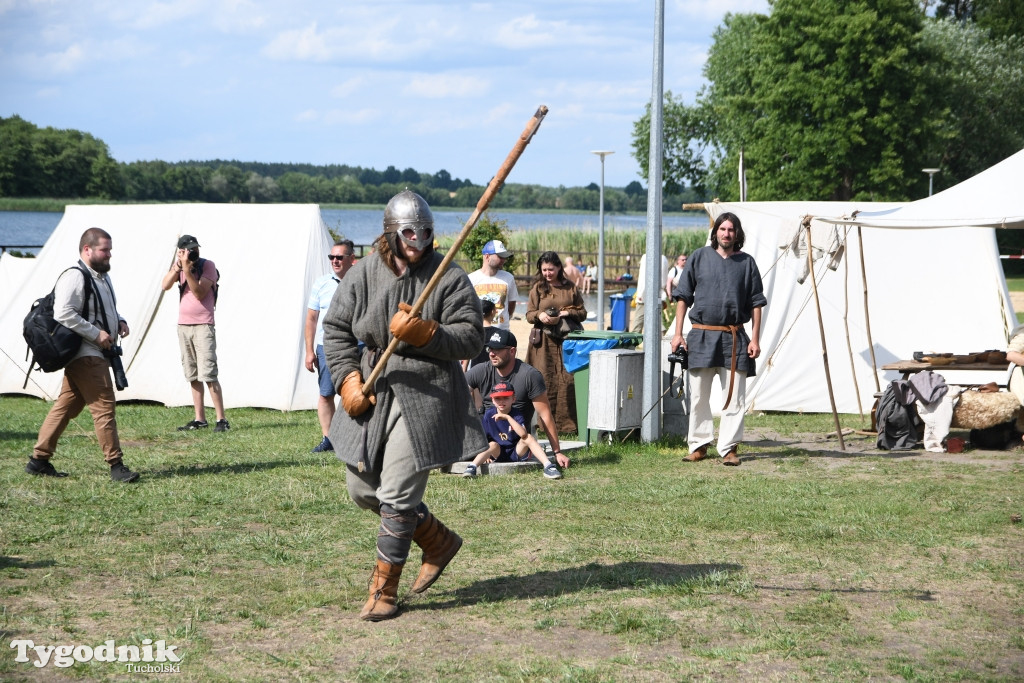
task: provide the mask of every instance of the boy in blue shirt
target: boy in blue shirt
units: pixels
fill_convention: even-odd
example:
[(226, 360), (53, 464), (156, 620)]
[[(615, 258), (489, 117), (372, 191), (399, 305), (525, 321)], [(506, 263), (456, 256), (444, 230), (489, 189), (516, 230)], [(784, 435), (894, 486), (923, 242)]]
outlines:
[(530, 459), (531, 455), (542, 464), (544, 477), (551, 479), (562, 479), (562, 473), (548, 458), (538, 441), (532, 436), (524, 425), (525, 419), (519, 411), (512, 411), (514, 391), (510, 383), (498, 382), (489, 395), (494, 405), (486, 411), (482, 419), (483, 429), (489, 443), (488, 449), (476, 456), (472, 463), (466, 466), (463, 477), (476, 477), (479, 464), (493, 462), (521, 462)]

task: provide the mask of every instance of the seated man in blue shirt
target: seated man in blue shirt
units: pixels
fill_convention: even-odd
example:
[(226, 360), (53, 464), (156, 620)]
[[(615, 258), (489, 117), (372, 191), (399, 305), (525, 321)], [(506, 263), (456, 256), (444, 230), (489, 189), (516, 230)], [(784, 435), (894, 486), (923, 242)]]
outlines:
[(549, 460), (540, 444), (529, 432), (525, 426), (525, 420), (521, 412), (513, 409), (514, 391), (510, 385), (502, 382), (495, 385), (490, 394), (493, 405), (485, 413), (482, 419), (483, 428), (488, 441), (488, 449), (476, 456), (471, 464), (466, 466), (463, 477), (476, 477), (479, 464), (493, 462), (521, 462), (530, 459), (531, 455), (542, 464), (544, 477), (551, 479), (561, 479), (563, 473)]

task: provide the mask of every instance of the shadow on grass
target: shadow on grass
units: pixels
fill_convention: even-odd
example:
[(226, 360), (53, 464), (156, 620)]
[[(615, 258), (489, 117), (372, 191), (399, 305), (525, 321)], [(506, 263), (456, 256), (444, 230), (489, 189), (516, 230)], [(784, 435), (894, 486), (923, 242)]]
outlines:
[(441, 609), (487, 602), (555, 597), (579, 591), (599, 589), (605, 590), (657, 586), (670, 586), (723, 573), (740, 571), (742, 566), (734, 564), (696, 564), (692, 565), (656, 562), (626, 562), (612, 565), (592, 563), (582, 566), (535, 573), (523, 576), (505, 576), (482, 580), (449, 593), (444, 600), (418, 603), (410, 598), (405, 607), (408, 611)]
[(26, 561), (19, 557), (13, 556), (0, 555), (0, 569), (12, 568), (31, 569), (49, 567), (57, 565), (53, 560), (48, 560)]
[(0, 432), (0, 441), (35, 441), (38, 436), (38, 432)]
[[(872, 457), (894, 460), (909, 458), (928, 454), (924, 449), (917, 449), (906, 451), (850, 450), (845, 451), (839, 450), (838, 445), (831, 447), (826, 446), (820, 447), (795, 446), (791, 444), (780, 444), (780, 448), (776, 451), (771, 450), (754, 452), (740, 453), (741, 460), (772, 459), (783, 459), (797, 457), (813, 457), (844, 459), (867, 457)], [(765, 444), (757, 443), (759, 447)]]
[(622, 459), (621, 454), (609, 449), (598, 451), (589, 451), (581, 450), (578, 455), (574, 458), (572, 452), (566, 454), (572, 459), (581, 464), (590, 465), (614, 465), (619, 463)]
[(879, 590), (860, 588), (842, 588), (808, 587), (777, 586), (753, 584), (754, 588), (767, 591), (796, 592), (810, 592), (823, 594), (828, 593), (851, 594), (886, 594), (895, 595), (915, 600), (931, 602), (935, 600), (935, 593), (929, 590), (909, 589), (887, 589)]
[(241, 463), (226, 465), (207, 465), (203, 464), (183, 465), (171, 468), (160, 468), (143, 471), (144, 477), (156, 479), (189, 476), (201, 476), (227, 473), (240, 474), (247, 474), (272, 470), (285, 467), (301, 467), (307, 464), (297, 460), (279, 460), (274, 461), (251, 463)]

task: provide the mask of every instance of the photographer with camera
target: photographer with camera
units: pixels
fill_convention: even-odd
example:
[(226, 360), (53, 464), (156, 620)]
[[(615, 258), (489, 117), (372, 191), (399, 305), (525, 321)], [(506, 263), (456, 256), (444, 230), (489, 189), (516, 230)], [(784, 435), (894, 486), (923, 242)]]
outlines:
[(167, 291), (177, 283), (179, 290), (179, 307), (178, 336), (184, 375), (191, 386), (195, 415), (193, 420), (178, 428), (179, 431), (190, 431), (209, 427), (205, 415), (204, 383), (209, 389), (216, 415), (215, 432), (224, 432), (230, 429), (224, 410), (222, 390), (218, 378), (214, 313), (218, 272), (213, 261), (200, 258), (198, 241), (195, 237), (187, 234), (178, 239), (176, 255), (162, 282), (162, 290)]
[[(108, 275), (112, 246), (111, 236), (104, 230), (94, 227), (85, 231), (80, 240), (80, 260), (77, 267), (68, 269), (58, 280), (54, 292), (54, 319), (82, 337), (81, 348), (65, 367), (60, 394), (44, 420), (32, 456), (25, 468), (27, 473), (38, 476), (67, 477), (67, 472), (58, 472), (50, 462), (60, 437), (69, 423), (87, 404), (92, 415), (96, 434), (113, 481), (126, 483), (136, 481), (140, 475), (124, 466), (115, 415), (116, 403), (110, 370), (115, 357), (120, 365), (120, 347), (116, 345), (117, 336), (126, 337), (129, 333), (128, 323), (118, 315), (113, 289)], [(94, 294), (86, 306), (86, 287), (90, 287)], [(122, 368), (117, 382), (127, 385)], [(86, 272), (92, 280), (86, 281)]]

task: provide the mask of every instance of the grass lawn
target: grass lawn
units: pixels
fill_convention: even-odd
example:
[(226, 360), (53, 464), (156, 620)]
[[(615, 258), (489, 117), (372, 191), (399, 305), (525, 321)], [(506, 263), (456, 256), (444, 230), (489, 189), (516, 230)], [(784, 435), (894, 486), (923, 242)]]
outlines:
[[(613, 681), (764, 680), (1017, 681), (1024, 679), (1024, 527), (1010, 518), (1024, 511), (1024, 455), (1019, 451), (948, 454), (877, 452), (870, 437), (847, 436), (848, 453), (822, 435), (832, 429), (831, 416), (767, 415), (747, 418), (751, 438), (741, 468), (725, 468), (717, 459), (682, 464), (683, 445), (670, 439), (660, 444), (615, 443), (577, 451), (563, 481), (547, 481), (539, 473), (472, 479), (433, 473), (426, 503), (467, 542), (440, 580), (423, 597), (404, 596), (399, 618), (375, 624), (358, 620), (374, 556), (377, 519), (348, 501), (343, 468), (335, 458), (308, 453), (319, 437), (315, 413), (230, 410), (231, 432), (178, 433), (173, 428), (191, 418), (190, 409), (133, 404), (117, 408), (127, 465), (143, 473), (136, 486), (111, 483), (85, 414), (70, 425), (54, 463), (72, 476), (59, 480), (31, 478), (22, 469), (49, 404), (35, 399), (0, 397), (0, 680), (138, 680), (123, 664), (96, 661), (63, 668), (16, 662), (10, 642), (26, 638), (38, 645), (147, 645), (162, 639), (182, 657), (175, 681)], [(401, 583), (404, 594), (420, 562), (416, 548)], [(861, 417), (844, 416), (844, 427), (861, 427)]]

